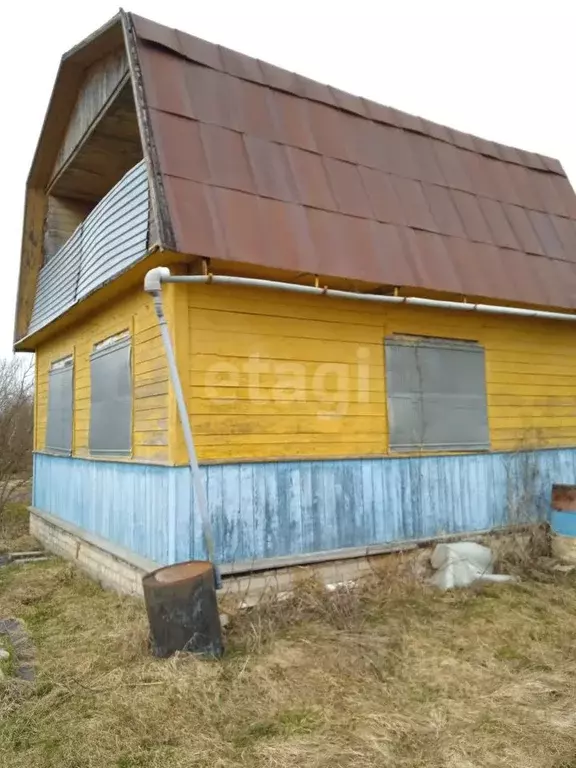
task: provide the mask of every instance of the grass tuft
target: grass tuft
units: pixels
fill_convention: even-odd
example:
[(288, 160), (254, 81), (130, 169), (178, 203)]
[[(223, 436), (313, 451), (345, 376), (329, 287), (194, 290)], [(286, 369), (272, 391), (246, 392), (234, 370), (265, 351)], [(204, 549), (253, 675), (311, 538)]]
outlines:
[(26, 505), (21, 503), (8, 503), (0, 515), (0, 554), (7, 552), (30, 551), (38, 548), (38, 543), (29, 533), (29, 514)]
[(189, 768), (289, 768), (373, 768), (384, 766), (438, 768), (575, 768), (576, 720), (573, 706), (576, 690), (576, 577), (548, 572), (550, 578), (443, 593), (424, 586), (415, 578), (412, 559), (392, 556), (361, 584), (328, 592), (312, 579), (301, 582), (293, 595), (279, 602), (270, 593), (253, 610), (232, 610), (227, 635), (227, 653), (221, 661), (204, 662), (182, 653), (168, 660), (155, 659), (147, 651), (147, 623), (142, 603), (101, 590), (69, 565), (58, 560), (0, 569), (0, 615), (23, 618), (36, 643), (37, 685), (31, 686), (9, 678), (0, 683), (0, 749), (2, 768)]

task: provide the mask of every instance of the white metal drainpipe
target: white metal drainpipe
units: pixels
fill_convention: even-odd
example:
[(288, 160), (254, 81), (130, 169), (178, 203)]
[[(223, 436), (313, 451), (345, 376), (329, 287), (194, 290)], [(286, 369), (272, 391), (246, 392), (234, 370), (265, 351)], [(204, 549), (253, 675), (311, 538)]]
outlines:
[(166, 353), (172, 385), (176, 396), (179, 415), (185, 439), (189, 460), (196, 503), (201, 517), (206, 548), (210, 559), (214, 563), (217, 587), (221, 584), (219, 571), (215, 563), (215, 555), (213, 534), (207, 508), (206, 493), (200, 472), (186, 403), (182, 389), (170, 335), (162, 305), (161, 283), (214, 284), (235, 285), (330, 297), (399, 305), (410, 305), (414, 306), (491, 314), (498, 314), (566, 321), (576, 321), (576, 314), (536, 310), (514, 307), (400, 296), (363, 293), (261, 279), (221, 275), (172, 276), (169, 269), (163, 266), (149, 271), (145, 277), (144, 289), (153, 296), (155, 308)]
[(402, 304), (433, 308), (463, 311), (473, 311), (490, 314), (502, 314), (558, 320), (576, 321), (576, 314), (563, 313), (494, 305), (453, 301), (429, 299), (418, 297), (405, 297), (394, 295), (385, 295), (356, 292), (267, 280), (263, 279), (218, 275), (172, 276), (167, 269), (168, 275), (162, 277), (160, 281), (168, 283), (187, 283), (239, 285), (247, 287), (254, 287), (338, 298), (393, 304)]
[(171, 381), (175, 393), (178, 411), (186, 445), (191, 473), (192, 489), (202, 523), (204, 540), (208, 557), (214, 568), (215, 585), (218, 590), (221, 586), (221, 575), (216, 562), (214, 540), (211, 523), (208, 512), (206, 492), (200, 471), (185, 397), (183, 392), (171, 338), (163, 308), (161, 287), (161, 283), (171, 278), (169, 269), (160, 267), (149, 271), (145, 276), (144, 289), (152, 296), (168, 364)]

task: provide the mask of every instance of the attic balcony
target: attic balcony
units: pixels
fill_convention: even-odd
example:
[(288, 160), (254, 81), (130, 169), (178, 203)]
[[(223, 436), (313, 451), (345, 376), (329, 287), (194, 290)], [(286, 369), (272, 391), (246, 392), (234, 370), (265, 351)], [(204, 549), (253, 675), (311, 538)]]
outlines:
[[(33, 311), (28, 333), (33, 333), (60, 316), (95, 290), (111, 280), (145, 255), (148, 247), (149, 215), (149, 190), (145, 161), (142, 160), (125, 174), (121, 179), (90, 212), (67, 239), (56, 249), (45, 246), (44, 263), (39, 274)], [(53, 201), (53, 211), (57, 209), (60, 222), (74, 214), (76, 201)], [(47, 228), (45, 241), (51, 246), (53, 242), (51, 229)]]
[[(88, 97), (91, 93), (89, 82), (58, 153), (45, 199), (46, 210), (42, 242), (42, 265), (39, 273), (28, 335), (45, 326), (144, 256), (148, 247), (149, 217), (149, 191), (146, 165), (143, 156), (131, 84), (122, 73), (125, 62), (113, 57), (106, 66), (106, 83), (117, 78), (118, 84), (104, 106), (90, 121), (91, 114), (97, 110)], [(99, 70), (93, 75), (102, 81), (103, 72)]]

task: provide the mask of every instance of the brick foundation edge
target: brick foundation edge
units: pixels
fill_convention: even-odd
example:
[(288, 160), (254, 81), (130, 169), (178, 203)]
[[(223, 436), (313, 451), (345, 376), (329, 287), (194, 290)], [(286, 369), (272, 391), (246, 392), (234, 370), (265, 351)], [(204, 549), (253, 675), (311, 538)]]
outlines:
[[(46, 512), (30, 507), (30, 532), (47, 550), (72, 562), (89, 576), (104, 587), (123, 594), (142, 597), (142, 577), (162, 565), (142, 557)], [(344, 553), (339, 560), (310, 563), (304, 558), (302, 564), (287, 564), (283, 558), (254, 564), (255, 571), (247, 573), (233, 573), (238, 567), (223, 566), (223, 588), (220, 595), (238, 598), (249, 604), (254, 604), (266, 590), (289, 591), (298, 579), (314, 574), (326, 583), (339, 582), (357, 578), (371, 569), (370, 560), (364, 547), (362, 556), (348, 557)]]
[[(430, 547), (439, 542), (466, 539), (479, 541), (529, 529), (530, 526), (521, 525), (471, 533), (400, 542), (394, 545), (363, 547), (304, 555), (299, 557), (281, 557), (222, 566), (223, 586), (220, 597), (230, 596), (241, 600), (247, 605), (255, 604), (263, 593), (269, 591), (288, 592), (301, 579), (313, 576), (327, 584), (340, 583), (359, 578), (372, 570), (377, 560), (390, 554)], [(117, 545), (62, 519), (30, 506), (30, 533), (48, 550), (72, 562), (105, 588), (124, 594), (142, 597), (142, 577), (163, 565)]]
[(82, 570), (104, 587), (125, 594), (142, 597), (142, 578), (144, 574), (161, 567), (161, 565), (115, 545), (68, 522), (35, 508), (30, 507), (30, 533), (49, 551), (73, 562)]

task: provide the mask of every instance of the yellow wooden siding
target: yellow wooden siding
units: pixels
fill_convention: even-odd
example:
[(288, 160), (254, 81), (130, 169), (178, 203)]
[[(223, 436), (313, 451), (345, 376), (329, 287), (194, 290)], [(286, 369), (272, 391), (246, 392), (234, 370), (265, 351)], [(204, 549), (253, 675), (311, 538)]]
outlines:
[[(193, 427), (200, 458), (210, 460), (383, 455), (388, 451), (383, 339), (392, 332), (477, 341), (486, 349), (486, 380), (491, 444), (492, 450), (510, 450), (531, 446), (559, 446), (576, 444), (576, 328), (569, 323), (373, 304), (233, 287), (211, 286), (174, 286), (188, 296), (187, 306), (179, 304), (175, 316), (177, 345), (186, 344), (187, 368), (180, 364), (189, 398)], [(175, 450), (177, 461), (186, 461), (181, 435)], [(260, 364), (262, 372), (256, 377), (256, 366)]]
[(74, 354), (74, 426), (73, 443), (74, 455), (89, 456), (88, 446), (90, 413), (90, 355), (96, 342), (128, 329), (132, 337), (133, 403), (133, 428), (132, 451), (134, 459), (164, 462), (168, 460), (169, 387), (166, 360), (151, 299), (141, 288), (119, 297), (89, 317), (40, 345), (37, 350), (37, 394), (36, 451), (45, 449), (49, 368), (52, 362), (70, 354)]

